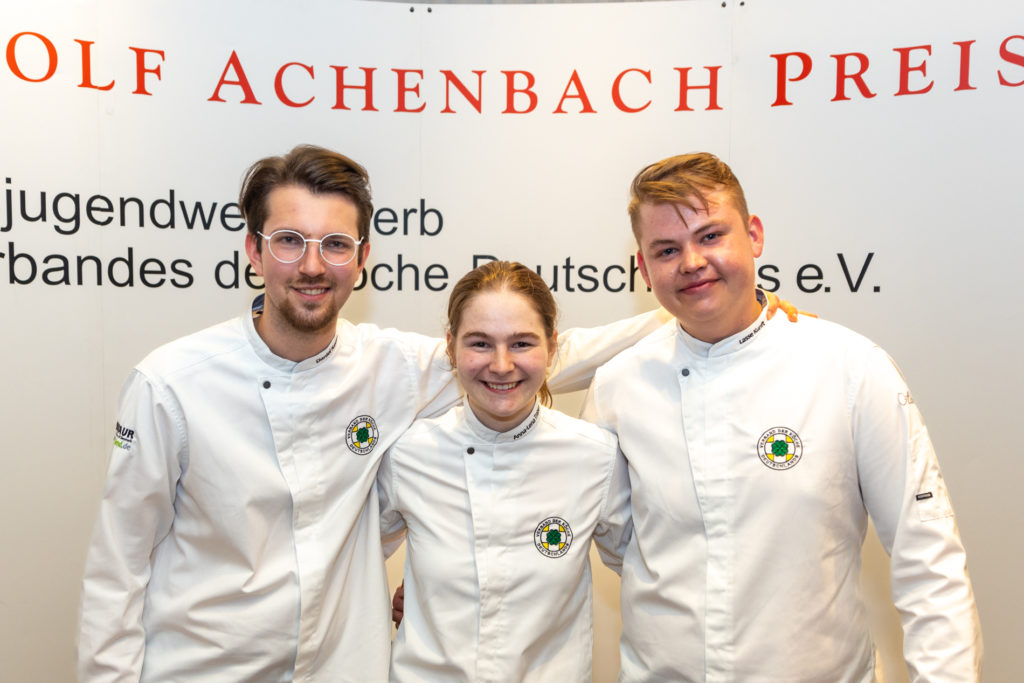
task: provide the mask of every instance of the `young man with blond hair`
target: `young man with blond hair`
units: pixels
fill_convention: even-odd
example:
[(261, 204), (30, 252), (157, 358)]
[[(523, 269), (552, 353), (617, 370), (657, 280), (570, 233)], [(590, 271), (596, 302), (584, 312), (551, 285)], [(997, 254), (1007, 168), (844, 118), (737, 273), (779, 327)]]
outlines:
[(621, 681), (724, 681), (866, 683), (880, 679), (860, 588), (860, 554), (870, 516), (891, 559), (893, 596), (903, 622), (905, 658), (914, 681), (973, 682), (980, 677), (981, 635), (964, 554), (949, 498), (923, 420), (898, 369), (882, 349), (843, 326), (810, 318), (794, 326), (766, 320), (755, 281), (754, 259), (762, 253), (765, 231), (758, 216), (749, 215), (741, 186), (727, 165), (709, 153), (672, 157), (644, 168), (633, 181), (629, 208), (642, 276), (675, 320), (599, 369), (584, 407), (584, 417), (616, 433), (629, 464), (634, 530), (622, 568)]

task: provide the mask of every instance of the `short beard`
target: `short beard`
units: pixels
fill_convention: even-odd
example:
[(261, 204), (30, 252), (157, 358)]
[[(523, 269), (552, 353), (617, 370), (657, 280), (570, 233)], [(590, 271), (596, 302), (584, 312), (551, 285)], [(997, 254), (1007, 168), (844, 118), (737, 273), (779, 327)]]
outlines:
[(283, 307), (277, 307), (283, 320), (296, 331), (304, 333), (313, 333), (321, 331), (327, 327), (336, 326), (339, 310), (333, 310), (328, 309), (320, 310), (316, 309), (309, 311), (286, 302)]

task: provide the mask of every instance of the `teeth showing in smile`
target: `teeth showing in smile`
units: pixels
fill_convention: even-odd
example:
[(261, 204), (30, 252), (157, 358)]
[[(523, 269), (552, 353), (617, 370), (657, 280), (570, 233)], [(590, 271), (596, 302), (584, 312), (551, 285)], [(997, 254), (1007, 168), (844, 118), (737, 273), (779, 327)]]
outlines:
[(517, 386), (518, 382), (509, 383), (505, 384), (499, 384), (487, 382), (485, 384), (491, 389), (498, 391), (506, 391), (511, 389)]
[(326, 292), (326, 288), (318, 288), (314, 289), (299, 289), (300, 293), (307, 295), (313, 296), (321, 294)]

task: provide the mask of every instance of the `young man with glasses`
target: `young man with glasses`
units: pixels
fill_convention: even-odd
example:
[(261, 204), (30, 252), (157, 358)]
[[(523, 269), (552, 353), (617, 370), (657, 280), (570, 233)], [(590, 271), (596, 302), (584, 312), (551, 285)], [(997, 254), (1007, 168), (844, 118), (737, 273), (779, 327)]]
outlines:
[[(307, 145), (253, 165), (243, 183), (240, 202), (247, 224), (246, 250), (255, 271), (265, 279), (265, 293), (255, 299), (253, 312), (162, 346), (138, 364), (122, 390), (108, 478), (86, 566), (79, 638), (80, 680), (294, 681), (386, 681), (390, 642), (390, 613), (373, 482), (381, 455), (417, 416), (438, 413), (460, 397), (440, 340), (337, 318), (367, 262), (372, 207), (366, 170), (343, 155)], [(597, 366), (665, 321), (658, 313), (599, 328), (564, 332), (550, 382), (553, 391), (581, 389)]]

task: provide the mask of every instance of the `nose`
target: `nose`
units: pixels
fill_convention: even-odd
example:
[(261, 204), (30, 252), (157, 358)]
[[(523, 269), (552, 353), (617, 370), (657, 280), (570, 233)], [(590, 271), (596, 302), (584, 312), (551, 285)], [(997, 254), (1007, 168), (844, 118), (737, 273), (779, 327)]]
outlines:
[(514, 364), (510, 353), (507, 348), (499, 346), (495, 351), (491, 358), (489, 369), (492, 373), (499, 374), (506, 374), (512, 371)]
[(306, 248), (304, 253), (299, 261), (299, 272), (308, 277), (314, 277), (322, 274), (325, 270), (325, 264), (321, 256), (318, 242), (306, 242)]
[(689, 273), (698, 271), (708, 263), (699, 248), (688, 248), (683, 249), (680, 261), (680, 270), (684, 273)]

